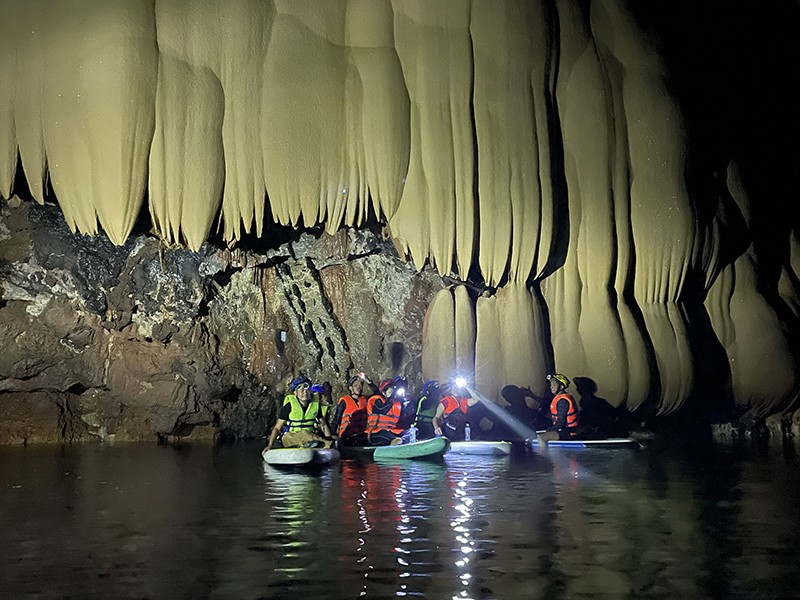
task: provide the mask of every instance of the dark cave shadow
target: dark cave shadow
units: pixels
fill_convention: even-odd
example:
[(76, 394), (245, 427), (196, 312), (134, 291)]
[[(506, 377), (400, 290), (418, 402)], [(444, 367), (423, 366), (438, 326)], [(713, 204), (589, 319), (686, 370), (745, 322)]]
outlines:
[(394, 341), (390, 343), (390, 347), (389, 350), (392, 373), (399, 373), (402, 365), (405, 354), (405, 345), (401, 342)]

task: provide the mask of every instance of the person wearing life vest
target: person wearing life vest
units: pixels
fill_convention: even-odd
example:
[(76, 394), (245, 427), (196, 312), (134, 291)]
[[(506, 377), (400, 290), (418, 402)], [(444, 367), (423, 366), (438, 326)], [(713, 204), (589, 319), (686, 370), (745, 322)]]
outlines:
[[(530, 388), (510, 384), (503, 387), (501, 391), (502, 398), (508, 405), (505, 409), (515, 420), (527, 428), (535, 431), (544, 430), (552, 424), (549, 409), (550, 398), (538, 397)], [(508, 441), (523, 439), (520, 432), (515, 430), (504, 423), (500, 428), (505, 435), (504, 439)]]
[(469, 408), (477, 403), (477, 399), (473, 398), (463, 383), (455, 382), (445, 387), (444, 395), (439, 402), (432, 423), (435, 435), (447, 437), (451, 441), (465, 441), (465, 428), (469, 421), (468, 416)]
[(399, 377), (395, 379), (384, 380), (379, 387), (379, 393), (370, 397), (367, 402), (367, 424), (366, 431), (368, 444), (374, 446), (402, 444), (402, 437), (404, 430), (398, 426), (403, 407), (401, 399), (405, 396), (405, 380)]
[(569, 378), (561, 374), (552, 374), (547, 376), (553, 397), (550, 404), (550, 413), (552, 424), (545, 432), (538, 435), (538, 442), (544, 447), (550, 441), (571, 439), (577, 434), (579, 419), (578, 407), (573, 397), (566, 391), (570, 384)]
[(334, 441), (330, 439), (330, 431), (322, 416), (319, 400), (311, 400), (311, 381), (306, 377), (301, 376), (294, 379), (290, 384), (291, 393), (286, 396), (274, 427), (272, 428), (267, 445), (267, 451), (272, 448), (285, 428), (281, 441), (283, 447), (331, 447)]
[(363, 395), (363, 391), (366, 378), (365, 374), (361, 373), (348, 378), (348, 394), (343, 395), (338, 401), (331, 420), (331, 429), (340, 439), (343, 445), (366, 445), (366, 439), (365, 431), (367, 420), (367, 397)]
[(414, 424), (418, 431), (417, 436), (418, 439), (429, 439), (434, 437), (433, 419), (436, 414), (440, 398), (440, 386), (438, 380), (429, 380), (424, 383), (422, 392), (417, 402), (416, 413), (416, 419)]
[[(395, 388), (398, 392), (395, 392), (395, 399), (401, 402), (401, 414), (398, 421), (397, 427), (403, 430), (410, 437), (411, 433), (410, 430), (415, 426), (417, 402), (414, 401), (414, 397), (408, 393), (408, 384), (406, 379), (402, 376), (395, 379)], [(415, 427), (413, 436), (416, 440), (417, 431)]]

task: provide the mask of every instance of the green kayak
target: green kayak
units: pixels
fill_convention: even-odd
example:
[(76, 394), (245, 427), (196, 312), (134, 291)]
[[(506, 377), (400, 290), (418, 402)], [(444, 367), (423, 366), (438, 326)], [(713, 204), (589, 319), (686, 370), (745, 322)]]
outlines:
[(383, 460), (406, 459), (423, 459), (442, 456), (450, 449), (450, 444), (446, 438), (439, 437), (431, 439), (412, 443), (389, 446), (345, 446), (341, 447), (342, 458), (357, 459), (361, 458), (368, 459)]
[(426, 459), (440, 457), (444, 455), (449, 449), (450, 445), (449, 441), (443, 437), (436, 437), (429, 440), (425, 440), (407, 444), (402, 444), (391, 446), (386, 446), (376, 447), (373, 453), (373, 457), (376, 461), (383, 460), (412, 459)]

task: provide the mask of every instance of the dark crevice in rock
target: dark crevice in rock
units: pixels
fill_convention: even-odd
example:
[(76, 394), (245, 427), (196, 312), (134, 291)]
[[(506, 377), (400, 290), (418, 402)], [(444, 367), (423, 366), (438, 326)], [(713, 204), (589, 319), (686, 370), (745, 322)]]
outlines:
[[(344, 349), (345, 353), (349, 353), (350, 349), (347, 340), (347, 334), (338, 322), (332, 305), (327, 295), (325, 294), (320, 275), (320, 271), (316, 269), (311, 261), (308, 261), (308, 267), (319, 286), (320, 292), (320, 299), (325, 309), (327, 315), (331, 317), (330, 321), (332, 328), (338, 336), (338, 341)], [(322, 328), (325, 328), (325, 324), (321, 321)], [(329, 341), (333, 346), (333, 339)], [(331, 354), (335, 357), (335, 353)]]
[(219, 398), (221, 401), (229, 403), (234, 403), (238, 401), (242, 394), (242, 390), (235, 386), (230, 386)]
[(236, 273), (240, 273), (243, 269), (239, 267), (229, 267), (229, 268), (222, 270), (215, 273), (211, 276), (212, 280), (220, 287), (224, 287), (230, 284), (231, 280)]
[(377, 255), (381, 253), (381, 248), (374, 248), (365, 252), (359, 253), (352, 253), (347, 255), (347, 261), (355, 261)]

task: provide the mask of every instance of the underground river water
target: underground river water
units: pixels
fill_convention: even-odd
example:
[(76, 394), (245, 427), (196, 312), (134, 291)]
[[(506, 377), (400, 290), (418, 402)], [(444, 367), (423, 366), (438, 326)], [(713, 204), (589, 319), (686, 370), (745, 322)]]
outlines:
[(502, 458), (447, 455), (442, 462), (377, 463), (344, 461), (318, 473), (282, 472), (262, 464), (258, 442), (227, 445), (164, 446), (143, 444), (92, 445), (0, 449), (0, 599), (127, 598), (313, 599), (423, 597), (433, 599), (514, 598), (797, 598), (800, 588), (800, 467), (794, 447), (710, 443), (682, 449), (521, 451)]

